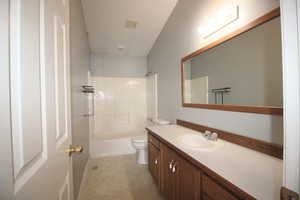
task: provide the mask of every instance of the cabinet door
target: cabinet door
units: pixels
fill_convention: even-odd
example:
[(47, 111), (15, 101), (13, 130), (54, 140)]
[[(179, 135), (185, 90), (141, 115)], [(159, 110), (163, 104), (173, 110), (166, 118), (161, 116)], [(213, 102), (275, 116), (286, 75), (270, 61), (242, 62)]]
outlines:
[(161, 177), (161, 181), (162, 185), (161, 184), (162, 193), (163, 193), (166, 200), (174, 200), (175, 194), (174, 185), (174, 177), (175, 177), (171, 171), (170, 166), (170, 164), (174, 164), (173, 151), (166, 146), (165, 145), (161, 145), (162, 161)]
[(238, 198), (237, 198), (230, 193), (224, 188), (218, 184), (213, 180), (209, 177), (205, 175), (203, 175), (202, 178), (203, 196), (207, 198), (206, 199), (214, 200), (218, 200), (222, 199), (227, 200), (238, 200)]
[(201, 198), (201, 188), (200, 181), (201, 172), (193, 165), (189, 162), (183, 158), (179, 156), (176, 156), (176, 167), (175, 165), (176, 171), (176, 182), (175, 180), (176, 187), (175, 200), (200, 200)]
[(149, 159), (149, 164), (148, 164), (150, 172), (152, 175), (154, 179), (156, 184), (159, 186), (160, 182), (160, 153), (159, 149), (156, 148), (153, 144), (149, 143), (148, 145)]

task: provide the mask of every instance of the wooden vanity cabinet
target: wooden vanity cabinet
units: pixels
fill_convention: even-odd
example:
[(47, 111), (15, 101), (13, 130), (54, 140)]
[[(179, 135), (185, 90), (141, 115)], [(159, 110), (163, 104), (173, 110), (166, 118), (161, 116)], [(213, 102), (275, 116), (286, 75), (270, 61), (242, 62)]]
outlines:
[(166, 200), (242, 200), (253, 200), (254, 198), (248, 197), (246, 198), (242, 197), (236, 198), (240, 195), (235, 195), (226, 187), (206, 174), (205, 170), (202, 170), (190, 162), (185, 157), (174, 150), (168, 145), (155, 137), (149, 133), (148, 136), (149, 140), (148, 144), (149, 154), (149, 170)]

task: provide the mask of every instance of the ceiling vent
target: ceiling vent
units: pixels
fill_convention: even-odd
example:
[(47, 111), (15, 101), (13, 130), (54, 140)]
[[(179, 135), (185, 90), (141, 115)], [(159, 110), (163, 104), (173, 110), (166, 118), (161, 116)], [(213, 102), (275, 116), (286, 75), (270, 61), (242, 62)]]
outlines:
[(125, 27), (129, 29), (136, 29), (137, 28), (138, 22), (136, 21), (130, 20), (126, 20)]
[(118, 45), (117, 48), (119, 51), (122, 51), (126, 48), (122, 45)]

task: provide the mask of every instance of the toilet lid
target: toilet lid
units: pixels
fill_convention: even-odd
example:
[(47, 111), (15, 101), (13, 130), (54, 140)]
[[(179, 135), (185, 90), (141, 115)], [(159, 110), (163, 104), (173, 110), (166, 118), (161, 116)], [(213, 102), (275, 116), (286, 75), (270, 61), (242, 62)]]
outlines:
[(145, 135), (140, 135), (142, 136), (137, 136), (131, 139), (135, 142), (146, 142), (147, 140), (147, 136)]

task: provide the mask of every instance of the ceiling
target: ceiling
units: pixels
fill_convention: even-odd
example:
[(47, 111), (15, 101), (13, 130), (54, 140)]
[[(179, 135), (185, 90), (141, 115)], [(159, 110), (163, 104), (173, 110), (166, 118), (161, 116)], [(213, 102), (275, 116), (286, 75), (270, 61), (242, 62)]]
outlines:
[[(168, 18), (172, 12), (178, 0), (82, 0), (83, 7), (89, 39), (90, 46), (93, 54), (117, 54), (132, 56), (147, 56), (165, 24)], [(138, 23), (135, 29), (125, 27), (127, 19)], [(126, 25), (133, 26), (134, 24), (130, 23)]]

